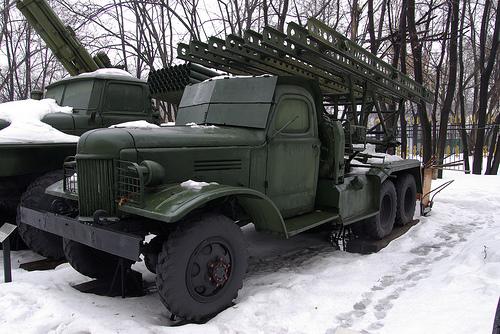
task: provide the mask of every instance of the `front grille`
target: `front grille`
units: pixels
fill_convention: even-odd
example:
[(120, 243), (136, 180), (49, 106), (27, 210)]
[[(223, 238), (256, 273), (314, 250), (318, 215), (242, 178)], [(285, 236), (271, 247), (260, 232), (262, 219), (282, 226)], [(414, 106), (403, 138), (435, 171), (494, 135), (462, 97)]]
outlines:
[(114, 163), (112, 159), (77, 159), (77, 176), (79, 200), (80, 216), (92, 216), (95, 211), (99, 209), (106, 210), (109, 215), (114, 215), (115, 211), (114, 194), (115, 194), (114, 181)]

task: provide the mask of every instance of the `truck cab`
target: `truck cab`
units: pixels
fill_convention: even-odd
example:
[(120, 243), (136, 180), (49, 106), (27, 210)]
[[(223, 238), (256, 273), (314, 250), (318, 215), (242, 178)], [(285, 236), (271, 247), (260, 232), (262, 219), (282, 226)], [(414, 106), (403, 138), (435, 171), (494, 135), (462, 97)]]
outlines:
[(146, 82), (135, 78), (126, 72), (114, 69), (104, 69), (60, 80), (48, 86), (44, 97), (54, 99), (58, 105), (73, 107), (73, 114), (58, 113), (46, 115), (42, 121), (65, 133), (78, 136), (91, 129), (100, 128), (128, 121), (143, 120), (153, 123), (159, 123), (159, 115), (153, 112), (153, 107), (149, 92), (149, 88)]
[[(176, 121), (176, 125), (184, 125), (192, 122), (203, 125), (211, 125), (217, 127), (231, 127), (255, 133), (261, 140), (244, 148), (247, 152), (243, 166), (250, 166), (244, 177), (245, 181), (231, 182), (235, 185), (241, 184), (266, 194), (277, 206), (284, 217), (292, 216), (312, 210), (315, 198), (320, 147), (318, 135), (318, 125), (317, 100), (321, 98), (307, 81), (291, 77), (267, 77), (210, 80), (204, 83), (187, 87), (186, 91), (179, 107), (179, 115)], [(203, 180), (227, 183), (223, 170), (216, 172), (197, 171), (191, 175), (184, 175), (185, 179)], [(212, 151), (219, 151), (218, 146), (198, 153), (205, 155), (207, 160), (214, 156)]]

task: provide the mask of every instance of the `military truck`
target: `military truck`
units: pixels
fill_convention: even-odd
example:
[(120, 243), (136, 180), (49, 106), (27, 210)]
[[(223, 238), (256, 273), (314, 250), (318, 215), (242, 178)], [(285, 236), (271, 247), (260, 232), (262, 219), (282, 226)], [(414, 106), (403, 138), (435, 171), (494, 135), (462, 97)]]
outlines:
[[(40, 1), (25, 0), (17, 2), (17, 6), (37, 31), (72, 76), (58, 81), (46, 87), (45, 97), (54, 99), (58, 105), (74, 107), (72, 114), (58, 113), (46, 115), (41, 121), (67, 134), (80, 135), (86, 131), (128, 121), (145, 120), (154, 123), (160, 123), (159, 115), (153, 106), (147, 82), (133, 77), (126, 72), (118, 69), (105, 69), (109, 65), (109, 59), (101, 53), (93, 59), (75, 37), (71, 29), (63, 25), (44, 0)], [(5, 216), (13, 216), (23, 193), (31, 186), (25, 196), (25, 201), (39, 201), (39, 194), (50, 184), (63, 178), (61, 168), (65, 158), (70, 155), (74, 155), (76, 151), (76, 143), (16, 143), (0, 143), (0, 154), (2, 161), (0, 168), (0, 215)], [(39, 231), (20, 223), (19, 228), (20, 235), (30, 248), (47, 257), (63, 258), (62, 247), (62, 240), (58, 242), (58, 248), (40, 244)], [(6, 120), (0, 120), (0, 130), (10, 125)], [(41, 99), (41, 92), (38, 92), (34, 98)]]
[[(112, 278), (118, 266), (129, 265), (144, 258), (146, 266), (156, 274), (159, 297), (172, 314), (193, 321), (203, 321), (229, 306), (241, 287), (247, 268), (247, 252), (240, 226), (252, 222), (257, 231), (290, 238), (299, 233), (320, 226), (350, 228), (357, 236), (382, 238), (389, 234), (395, 224), (405, 224), (413, 219), (417, 193), (422, 191), (420, 161), (395, 159), (383, 154), (368, 154), (364, 152), (368, 142), (382, 149), (396, 145), (394, 125), (407, 100), (420, 103), (433, 100), (431, 94), (423, 87), (318, 21), (310, 19), (308, 29), (289, 23), (287, 36), (266, 26), (262, 34), (247, 30), (244, 38), (229, 36), (225, 41), (213, 38), (206, 44), (198, 42), (179, 46), (179, 57), (217, 69), (252, 75), (211, 79), (186, 87), (180, 103), (175, 126), (155, 129), (99, 129), (86, 132), (79, 140), (76, 155), (65, 162), (63, 180), (47, 187), (46, 193), (60, 210), (56, 213), (20, 206), (21, 221), (35, 228), (63, 237), (64, 252), (71, 265), (82, 274), (95, 278)], [(378, 116), (380, 121), (368, 127), (369, 116)], [(395, 107), (381, 110), (382, 101)]]
[[(128, 121), (143, 120), (159, 124), (159, 115), (154, 109), (150, 96), (148, 84), (143, 80), (137, 79), (120, 71), (99, 70), (91, 73), (67, 78), (47, 86), (46, 97), (55, 99), (58, 105), (73, 106), (73, 113), (54, 113), (45, 116), (42, 121), (65, 133), (79, 136), (91, 129), (100, 128)], [(0, 168), (0, 206), (5, 215), (12, 216), (24, 192), (23, 202), (40, 201), (40, 195), (48, 185), (62, 178), (62, 165), (66, 157), (76, 153), (76, 143), (67, 142), (47, 143), (28, 143), (0, 143), (0, 154), (2, 161)], [(50, 247), (54, 242), (48, 242), (39, 236), (39, 231), (19, 222), (19, 234), (28, 246), (41, 255), (58, 259), (65, 258), (62, 249), (62, 240), (58, 241), (58, 246)]]

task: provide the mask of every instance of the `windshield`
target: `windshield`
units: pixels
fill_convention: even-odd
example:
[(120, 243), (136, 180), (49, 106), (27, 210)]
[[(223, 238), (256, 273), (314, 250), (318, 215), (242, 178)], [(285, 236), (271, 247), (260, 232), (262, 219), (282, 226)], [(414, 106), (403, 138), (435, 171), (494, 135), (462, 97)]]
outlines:
[(76, 109), (89, 109), (89, 103), (94, 83), (94, 80), (88, 81), (79, 81), (68, 83), (65, 85), (61, 85), (53, 87), (47, 90), (46, 97), (55, 99), (57, 103), (61, 106), (70, 106)]

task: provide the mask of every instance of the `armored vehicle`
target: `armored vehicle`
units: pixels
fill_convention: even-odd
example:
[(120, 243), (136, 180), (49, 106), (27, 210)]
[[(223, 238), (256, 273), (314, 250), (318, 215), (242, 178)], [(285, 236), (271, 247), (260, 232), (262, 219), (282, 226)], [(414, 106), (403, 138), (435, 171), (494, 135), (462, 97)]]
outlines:
[[(387, 119), (397, 119), (407, 99), (419, 104), (432, 100), (432, 96), (420, 85), (316, 20), (310, 20), (308, 29), (289, 23), (287, 36), (268, 27), (260, 34), (248, 30), (244, 38), (229, 36), (225, 41), (213, 37), (207, 44), (197, 42), (179, 46), (179, 57), (213, 68), (248, 76), (210, 79), (187, 87), (181, 100), (175, 126), (156, 129), (98, 129), (87, 132), (80, 138), (75, 156), (65, 162), (63, 180), (47, 187), (46, 193), (59, 210), (55, 213), (24, 205), (20, 207), (21, 221), (33, 227), (63, 237), (64, 252), (71, 265), (82, 274), (96, 278), (112, 277), (117, 265), (130, 264), (144, 256), (147, 268), (156, 273), (159, 294), (164, 305), (175, 315), (194, 321), (204, 320), (229, 306), (241, 287), (247, 268), (247, 252), (240, 226), (252, 222), (257, 231), (290, 238), (299, 233), (320, 226), (352, 227), (353, 232), (362, 237), (382, 238), (389, 234), (395, 224), (405, 224), (413, 219), (417, 192), (421, 191), (420, 161), (398, 159), (382, 154), (366, 154), (365, 149), (369, 142), (383, 149), (396, 145), (394, 128)], [(368, 127), (369, 116), (379, 117), (375, 126)], [(379, 106), (383, 101), (394, 108), (382, 111)]]

